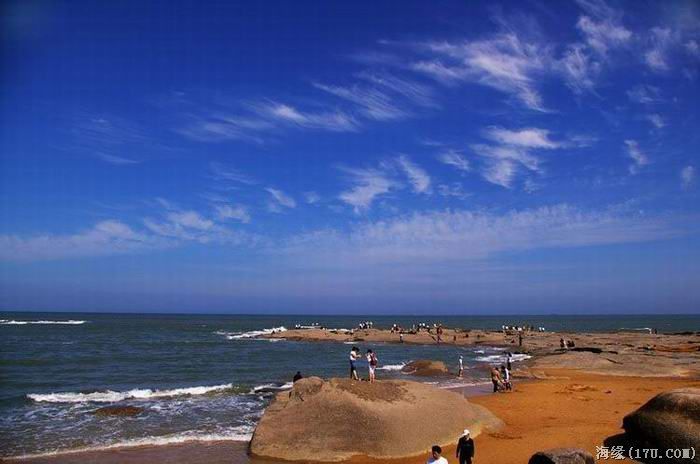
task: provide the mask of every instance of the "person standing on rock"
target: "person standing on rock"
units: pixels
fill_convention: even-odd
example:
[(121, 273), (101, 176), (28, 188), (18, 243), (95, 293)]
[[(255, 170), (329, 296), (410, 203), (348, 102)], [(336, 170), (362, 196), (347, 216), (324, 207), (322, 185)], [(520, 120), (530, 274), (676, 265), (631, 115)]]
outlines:
[(359, 350), (356, 346), (351, 349), (349, 360), (350, 360), (350, 375), (352, 380), (360, 380), (358, 374), (357, 375), (356, 363), (360, 356)]
[(449, 464), (446, 458), (441, 456), (442, 450), (441, 446), (435, 445), (431, 447), (431, 457), (427, 460), (427, 464)]
[(368, 363), (369, 373), (369, 382), (372, 383), (375, 381), (376, 376), (375, 376), (377, 364), (378, 364), (378, 359), (375, 353), (371, 349), (367, 349), (366, 358)]
[(473, 439), (470, 436), (470, 431), (466, 428), (463, 433), (458, 442), (456, 450), (456, 456), (459, 460), (459, 464), (471, 464), (475, 454), (475, 447)]

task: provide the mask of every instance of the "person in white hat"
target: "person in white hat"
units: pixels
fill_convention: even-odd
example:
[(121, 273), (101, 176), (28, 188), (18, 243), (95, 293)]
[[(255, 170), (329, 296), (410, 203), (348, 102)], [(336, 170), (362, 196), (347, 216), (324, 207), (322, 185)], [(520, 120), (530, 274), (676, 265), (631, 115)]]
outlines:
[(472, 464), (474, 458), (475, 452), (475, 447), (473, 439), (470, 436), (470, 431), (466, 428), (463, 433), (458, 442), (456, 450), (456, 456), (458, 459), (460, 464)]

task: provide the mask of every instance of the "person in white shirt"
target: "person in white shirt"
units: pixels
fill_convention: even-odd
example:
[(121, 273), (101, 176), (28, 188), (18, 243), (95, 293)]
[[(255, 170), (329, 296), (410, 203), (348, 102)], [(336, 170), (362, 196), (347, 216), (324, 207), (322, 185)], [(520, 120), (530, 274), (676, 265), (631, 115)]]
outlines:
[(464, 368), (463, 361), (463, 357), (461, 354), (459, 357), (459, 370), (458, 377), (461, 378), (463, 377)]
[(446, 458), (441, 456), (442, 450), (441, 446), (435, 445), (431, 447), (431, 457), (427, 460), (427, 464), (449, 464)]
[(357, 347), (352, 347), (349, 358), (350, 362), (350, 374), (352, 380), (360, 380), (357, 373), (356, 362), (361, 356)]

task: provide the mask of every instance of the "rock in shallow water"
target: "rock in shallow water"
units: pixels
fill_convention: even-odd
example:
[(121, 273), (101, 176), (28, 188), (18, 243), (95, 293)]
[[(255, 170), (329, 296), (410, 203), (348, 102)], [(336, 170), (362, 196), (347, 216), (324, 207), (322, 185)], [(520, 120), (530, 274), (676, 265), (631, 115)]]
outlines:
[(595, 462), (593, 456), (584, 450), (575, 448), (557, 448), (538, 452), (532, 456), (528, 462), (528, 464), (594, 464)]
[(250, 446), (253, 456), (300, 461), (342, 461), (356, 455), (366, 455), (380, 459), (397, 458), (425, 453), (434, 444), (447, 444), (456, 442), (464, 428), (469, 428), (477, 436), (483, 428), (498, 429), (503, 423), (484, 408), (470, 403), (460, 394), (421, 383), (405, 381), (354, 382), (346, 379), (333, 379), (325, 381), (315, 376), (297, 381), (291, 391), (280, 393), (266, 410), (255, 431)]
[(417, 360), (415, 361), (411, 361), (402, 368), (402, 372), (411, 375), (425, 377), (436, 377), (449, 375), (449, 372), (444, 362), (428, 360)]

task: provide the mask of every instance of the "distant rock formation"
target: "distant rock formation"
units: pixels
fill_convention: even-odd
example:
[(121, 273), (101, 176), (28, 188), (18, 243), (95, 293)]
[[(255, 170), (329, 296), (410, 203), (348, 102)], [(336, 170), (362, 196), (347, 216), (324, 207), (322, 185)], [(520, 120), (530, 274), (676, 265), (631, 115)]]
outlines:
[(253, 456), (288, 460), (328, 462), (346, 460), (358, 454), (380, 459), (399, 458), (425, 453), (434, 443), (443, 445), (456, 442), (464, 428), (469, 428), (475, 436), (485, 428), (496, 429), (502, 426), (502, 422), (483, 407), (469, 403), (461, 394), (415, 382), (396, 380), (379, 381), (372, 384), (365, 382), (354, 382), (348, 379), (333, 379), (325, 381), (314, 376), (297, 381), (291, 391), (279, 393), (265, 412), (254, 433), (249, 449)]
[(416, 360), (408, 363), (402, 368), (402, 372), (411, 375), (425, 377), (433, 377), (449, 375), (449, 371), (444, 362), (428, 360)]
[(538, 452), (532, 456), (528, 462), (528, 464), (594, 464), (595, 462), (593, 456), (584, 450), (575, 448), (556, 448)]

